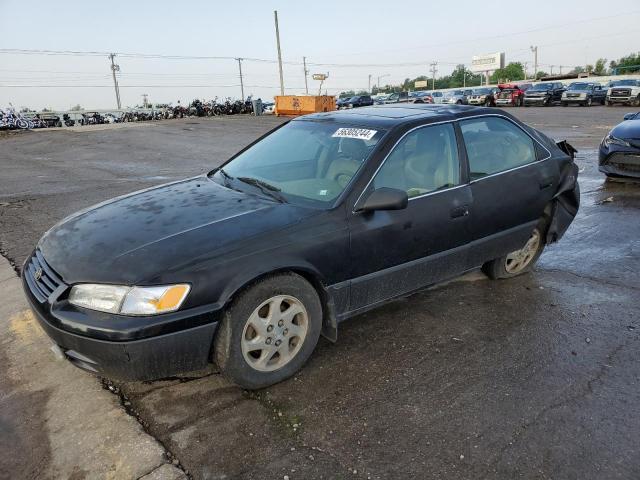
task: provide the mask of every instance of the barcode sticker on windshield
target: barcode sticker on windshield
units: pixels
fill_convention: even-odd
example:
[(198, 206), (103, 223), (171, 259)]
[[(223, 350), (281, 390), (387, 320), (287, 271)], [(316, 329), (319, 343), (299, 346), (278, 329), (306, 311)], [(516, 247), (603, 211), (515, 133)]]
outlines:
[(331, 137), (350, 138), (361, 139), (366, 140), (370, 140), (377, 132), (376, 130), (372, 130), (359, 128), (339, 128)]

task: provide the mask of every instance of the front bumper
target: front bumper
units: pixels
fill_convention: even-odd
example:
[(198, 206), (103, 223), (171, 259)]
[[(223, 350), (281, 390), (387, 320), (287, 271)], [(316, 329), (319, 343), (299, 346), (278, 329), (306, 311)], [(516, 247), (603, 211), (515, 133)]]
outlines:
[(640, 178), (640, 149), (631, 147), (617, 147), (614, 149), (609, 149), (601, 144), (599, 151), (599, 171), (611, 176), (618, 176)]
[(629, 96), (607, 96), (606, 98), (607, 102), (614, 103), (630, 103), (634, 98), (635, 97)]
[[(110, 335), (90, 336), (79, 333), (82, 315), (91, 316), (93, 312), (70, 308), (54, 308), (47, 302), (42, 303), (33, 295), (25, 277), (24, 268), (22, 279), (25, 294), (37, 320), (47, 334), (72, 364), (85, 370), (110, 378), (122, 380), (149, 380), (163, 378), (184, 372), (203, 368), (209, 363), (213, 339), (218, 323), (215, 314), (206, 315), (210, 322), (201, 325), (203, 318), (200, 313), (191, 317), (183, 312), (177, 317), (162, 315), (154, 317), (139, 317), (140, 330), (130, 328), (126, 331), (108, 331)], [(164, 328), (155, 331), (162, 333), (149, 337), (140, 338), (142, 329), (148, 327), (147, 321), (157, 322), (160, 317)], [(69, 331), (65, 325), (75, 325), (79, 328), (74, 332)], [(112, 340), (107, 337), (124, 338), (128, 340)], [(170, 326), (177, 321), (179, 326)]]
[(562, 97), (562, 102), (565, 103), (584, 103), (587, 101), (587, 97)]
[(527, 104), (543, 104), (549, 101), (549, 97), (548, 96), (538, 97), (529, 97), (525, 96), (524, 99), (524, 103)]

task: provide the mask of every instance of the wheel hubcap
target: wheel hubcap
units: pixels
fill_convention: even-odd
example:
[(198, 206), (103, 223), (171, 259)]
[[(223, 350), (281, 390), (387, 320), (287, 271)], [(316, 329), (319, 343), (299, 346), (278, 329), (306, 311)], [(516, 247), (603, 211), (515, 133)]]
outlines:
[(523, 248), (507, 255), (505, 266), (505, 270), (509, 273), (518, 273), (527, 267), (531, 262), (535, 256), (540, 246), (541, 238), (539, 231), (536, 228)]
[(302, 303), (294, 297), (283, 295), (279, 295), (270, 298), (257, 307), (250, 316), (243, 329), (241, 344), (244, 359), (255, 370), (266, 372), (278, 370), (290, 362), (299, 352), (304, 342), (308, 329), (309, 322), (307, 312)]

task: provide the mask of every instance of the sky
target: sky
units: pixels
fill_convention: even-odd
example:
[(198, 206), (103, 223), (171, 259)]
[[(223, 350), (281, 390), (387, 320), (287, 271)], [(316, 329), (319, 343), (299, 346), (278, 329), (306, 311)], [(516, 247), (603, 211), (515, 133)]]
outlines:
[[(610, 4), (601, 0), (579, 0), (521, 2), (459, 1), (448, 4), (409, 0), (397, 4), (393, 2), (325, 0), (321, 2), (244, 0), (236, 2), (143, 0), (76, 1), (0, 0), (1, 39), (0, 44), (0, 106), (67, 109), (78, 103), (86, 108), (115, 108), (115, 96), (107, 52), (115, 52), (123, 107), (141, 104), (143, 93), (154, 103), (188, 103), (195, 98), (208, 99), (241, 96), (237, 60), (242, 57), (244, 94), (271, 100), (280, 91), (273, 12), (278, 9), (286, 94), (305, 93), (303, 57), (307, 58), (309, 74), (308, 85), (310, 93), (318, 92), (319, 82), (310, 78), (313, 73), (329, 73), (323, 87), (332, 95), (348, 89), (366, 89), (375, 84), (400, 83), (405, 79), (429, 74), (430, 63), (437, 62), (437, 76), (448, 74), (459, 62), (470, 66), (472, 56), (505, 51), (506, 62), (528, 62), (528, 71), (533, 72), (531, 45), (538, 45), (539, 70), (567, 71), (577, 65), (594, 64), (597, 58), (615, 59), (640, 50), (640, 1), (618, 0)], [(8, 54), (9, 49), (86, 52), (91, 54)], [(230, 57), (196, 59), (183, 57)]]

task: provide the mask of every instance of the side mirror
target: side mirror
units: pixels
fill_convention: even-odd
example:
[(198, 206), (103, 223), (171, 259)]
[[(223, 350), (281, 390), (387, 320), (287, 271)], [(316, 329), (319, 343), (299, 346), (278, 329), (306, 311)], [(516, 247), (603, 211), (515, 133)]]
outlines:
[(356, 206), (355, 211), (360, 212), (370, 212), (378, 210), (398, 210), (405, 209), (408, 204), (408, 196), (405, 191), (397, 189), (385, 187), (382, 187), (375, 190), (367, 197)]
[(624, 115), (623, 120), (631, 120), (636, 118), (637, 113), (628, 113)]

